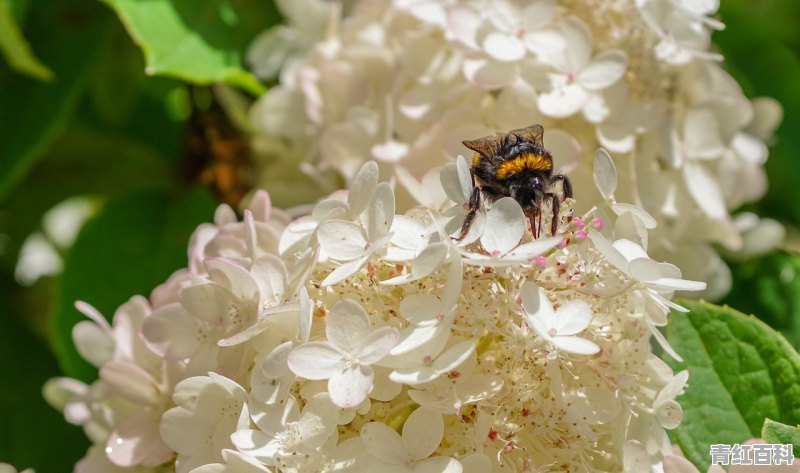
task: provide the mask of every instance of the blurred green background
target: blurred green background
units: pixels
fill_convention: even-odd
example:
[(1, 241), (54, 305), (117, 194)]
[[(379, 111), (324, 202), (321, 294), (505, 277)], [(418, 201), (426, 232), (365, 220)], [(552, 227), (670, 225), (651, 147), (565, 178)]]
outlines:
[[(0, 460), (42, 473), (70, 471), (89, 445), (80, 428), (70, 425), (42, 399), (41, 388), (46, 379), (65, 373), (91, 382), (97, 371), (78, 358), (70, 343), (70, 328), (83, 317), (72, 306), (74, 299), (87, 300), (108, 317), (132, 294), (145, 294), (186, 262), (185, 245), (194, 226), (212, 218), (214, 207), (222, 200), (234, 200), (241, 194), (229, 180), (235, 164), (214, 161), (233, 158), (205, 153), (207, 121), (225, 132), (221, 112), (210, 104), (209, 84), (225, 82), (253, 97), (264, 87), (242, 68), (242, 54), (249, 41), (261, 30), (280, 21), (272, 3), (259, 1), (221, 1), (51, 0), (0, 0), (0, 41), (6, 61), (0, 61), (0, 366), (4, 381), (0, 394)], [(785, 334), (796, 348), (800, 342), (800, 265), (795, 227), (800, 227), (800, 163), (795, 155), (800, 148), (800, 43), (800, 2), (789, 0), (722, 0), (719, 16), (728, 27), (713, 38), (748, 97), (771, 96), (783, 104), (785, 116), (766, 165), (771, 185), (767, 197), (751, 209), (784, 222), (790, 228), (787, 247), (759, 259), (731, 262), (735, 276), (734, 288), (725, 302), (742, 311), (754, 313)], [(159, 56), (160, 42), (145, 27), (155, 18), (167, 25), (178, 11), (192, 30), (162, 41), (192, 41), (193, 34), (202, 34), (214, 48), (197, 47), (192, 56), (203, 60), (172, 63)], [(26, 243), (53, 249), (45, 262), (54, 275), (27, 274), (18, 264)], [(89, 219), (78, 235), (58, 218), (71, 212)], [(236, 155), (236, 138), (229, 139), (225, 144)], [(145, 75), (146, 60), (149, 69), (158, 75)], [(147, 2), (152, 10), (138, 8)]]

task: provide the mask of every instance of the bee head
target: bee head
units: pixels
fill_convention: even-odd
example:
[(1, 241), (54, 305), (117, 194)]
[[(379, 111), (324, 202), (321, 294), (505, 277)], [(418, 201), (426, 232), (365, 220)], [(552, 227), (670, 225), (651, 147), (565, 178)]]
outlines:
[(513, 198), (525, 209), (538, 205), (542, 200), (544, 196), (544, 184), (540, 176), (534, 175), (526, 182), (511, 186), (510, 191), (511, 197)]

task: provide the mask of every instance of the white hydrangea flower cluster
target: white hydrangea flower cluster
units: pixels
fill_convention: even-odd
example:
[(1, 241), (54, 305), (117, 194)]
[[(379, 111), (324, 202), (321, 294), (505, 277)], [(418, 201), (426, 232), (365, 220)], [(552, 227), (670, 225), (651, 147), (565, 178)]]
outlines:
[(90, 385), (66, 378), (52, 380), (44, 389), (50, 402), (62, 408), (68, 421), (82, 425), (94, 445), (75, 470), (83, 473), (175, 471), (179, 473), (368, 472), (466, 473), (552, 471), (648, 471), (672, 451), (665, 429), (676, 428), (683, 416), (676, 399), (687, 381), (687, 372), (675, 373), (651, 351), (651, 337), (676, 356), (659, 331), (671, 309), (685, 310), (670, 300), (675, 290), (702, 290), (706, 284), (682, 279), (678, 267), (649, 258), (647, 230), (656, 221), (639, 207), (616, 202), (617, 174), (612, 160), (603, 149), (595, 156), (595, 178), (604, 202), (580, 217), (572, 214), (573, 199), (563, 201), (557, 235), (532, 240), (521, 206), (507, 197), (482, 210), (464, 239), (456, 244), (472, 185), (464, 158), (440, 169), (441, 183), (429, 181), (422, 190), (430, 204), (396, 215), (394, 188), (378, 179), (378, 164), (369, 161), (356, 172), (350, 190), (319, 202), (309, 215), (292, 221), (271, 206), (266, 192), (257, 193), (240, 222), (224, 204), (218, 209), (214, 224), (198, 227), (189, 245), (189, 264), (146, 297), (136, 296), (118, 309), (111, 324), (85, 302), (76, 306), (91, 319), (74, 327), (74, 340), (82, 356), (99, 368), (99, 379)]
[[(594, 204), (589, 166), (578, 166), (582, 155), (601, 146), (616, 154), (620, 172), (619, 197), (643, 207), (656, 217), (659, 229), (653, 233), (651, 253), (678, 265), (690, 277), (710, 282), (705, 297), (718, 298), (730, 287), (730, 274), (713, 245), (747, 254), (775, 246), (783, 237), (783, 229), (770, 220), (764, 228), (751, 213), (737, 221), (730, 212), (761, 197), (767, 188), (763, 166), (768, 154), (765, 143), (781, 119), (781, 107), (772, 99), (747, 100), (733, 78), (719, 66), (720, 55), (710, 50), (710, 33), (724, 26), (713, 17), (718, 8), (718, 0), (496, 0), (362, 0), (350, 1), (304, 0), (279, 2), (290, 23), (267, 32), (253, 44), (249, 56), (252, 67), (266, 75), (280, 72), (280, 83), (257, 102), (251, 114), (257, 136), (253, 144), (263, 155), (262, 184), (280, 186), (287, 169), (300, 167), (316, 178), (323, 171), (334, 171), (350, 182), (363, 162), (376, 159), (408, 188), (428, 171), (467, 152), (460, 141), (539, 123), (547, 130), (545, 144), (576, 185), (576, 196), (583, 212)], [(281, 70), (279, 60), (288, 57)]]

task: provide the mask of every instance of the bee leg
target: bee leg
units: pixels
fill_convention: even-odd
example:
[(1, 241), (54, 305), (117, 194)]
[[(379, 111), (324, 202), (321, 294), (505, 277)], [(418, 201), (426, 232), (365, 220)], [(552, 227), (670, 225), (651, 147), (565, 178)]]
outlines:
[(563, 193), (565, 199), (573, 197), (573, 193), (571, 181), (563, 174), (559, 173), (553, 177), (553, 182), (562, 181)]
[(469, 211), (464, 220), (459, 236), (453, 240), (460, 242), (465, 237), (471, 226), (477, 212), (480, 207), (480, 200), (481, 188), (477, 186), (474, 186), (469, 201)]
[(535, 239), (537, 237), (537, 232), (536, 221), (537, 217), (536, 212), (536, 207), (534, 207), (529, 210), (525, 211), (525, 216), (529, 223), (531, 233)]
[(537, 215), (537, 231), (535, 237), (536, 238), (538, 239), (542, 231), (542, 217), (543, 211), (542, 213), (541, 205), (537, 205), (536, 211)]
[(560, 200), (558, 195), (554, 193), (550, 193), (545, 195), (551, 199), (552, 214), (551, 229), (551, 235), (555, 236), (556, 234), (559, 222)]

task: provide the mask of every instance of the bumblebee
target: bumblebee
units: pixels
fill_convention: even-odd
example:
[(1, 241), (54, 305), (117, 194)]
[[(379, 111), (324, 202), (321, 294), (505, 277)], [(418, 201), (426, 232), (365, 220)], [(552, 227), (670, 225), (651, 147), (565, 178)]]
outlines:
[[(503, 197), (511, 197), (519, 203), (528, 219), (533, 237), (538, 238), (541, 230), (542, 208), (545, 202), (549, 203), (552, 211), (551, 234), (555, 235), (558, 226), (560, 203), (564, 199), (573, 197), (571, 181), (561, 173), (554, 174), (552, 155), (543, 147), (543, 127), (537, 124), (529, 127), (473, 140), (462, 141), (465, 146), (475, 152), (470, 169), (473, 187), (469, 202), (469, 209), (456, 242), (462, 240), (468, 232), (481, 205), (482, 198), (492, 203)], [(557, 181), (562, 183), (560, 194), (552, 189)]]

